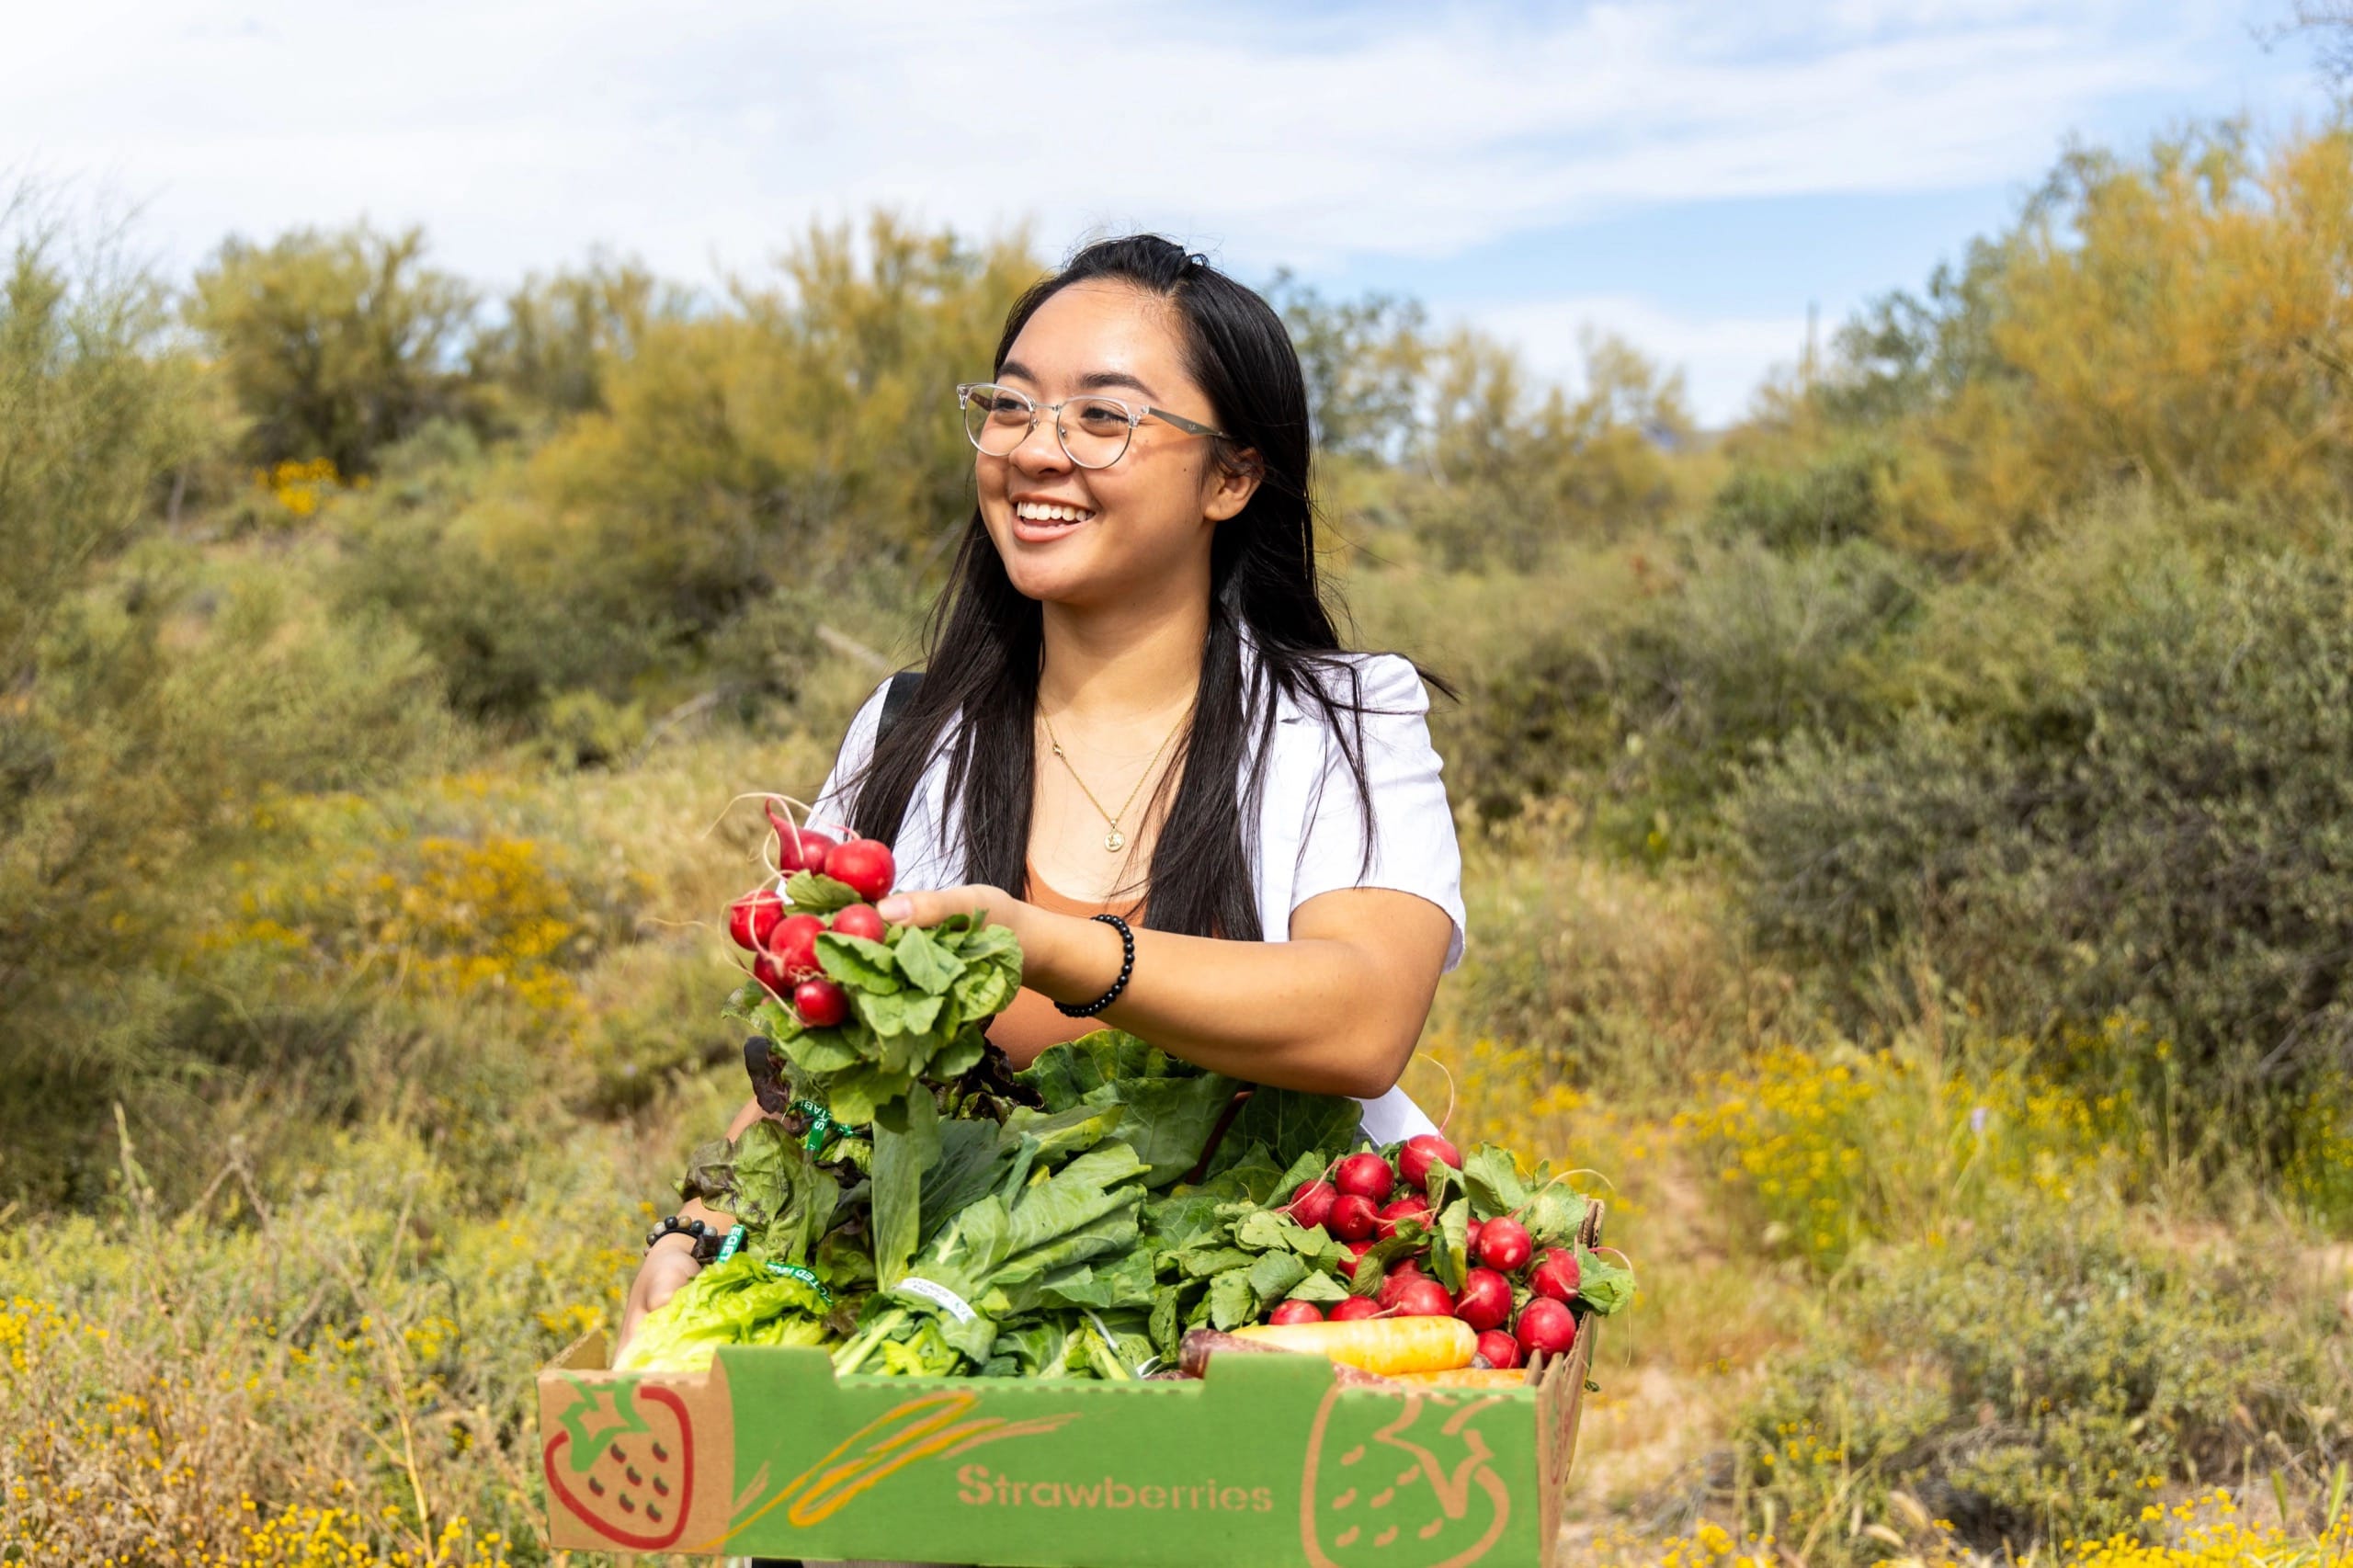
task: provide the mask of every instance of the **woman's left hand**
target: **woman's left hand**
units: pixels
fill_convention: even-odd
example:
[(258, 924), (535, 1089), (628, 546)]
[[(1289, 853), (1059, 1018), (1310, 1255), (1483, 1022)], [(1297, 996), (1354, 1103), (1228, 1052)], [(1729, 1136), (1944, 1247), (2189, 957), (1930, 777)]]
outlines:
[(956, 915), (983, 915), (988, 923), (1009, 928), (1022, 947), (1024, 986), (1055, 996), (1066, 990), (1086, 996), (1098, 993), (1118, 971), (1121, 945), (1116, 934), (1096, 923), (1060, 914), (1023, 902), (1002, 889), (981, 883), (942, 890), (895, 892), (878, 903), (876, 912), (892, 924), (930, 926)]
[(982, 883), (949, 889), (895, 892), (878, 903), (877, 911), (887, 923), (929, 927), (955, 915), (984, 915), (988, 922), (1008, 927), (1026, 945), (1035, 927), (1035, 917), (1045, 913), (1022, 902), (1002, 889)]

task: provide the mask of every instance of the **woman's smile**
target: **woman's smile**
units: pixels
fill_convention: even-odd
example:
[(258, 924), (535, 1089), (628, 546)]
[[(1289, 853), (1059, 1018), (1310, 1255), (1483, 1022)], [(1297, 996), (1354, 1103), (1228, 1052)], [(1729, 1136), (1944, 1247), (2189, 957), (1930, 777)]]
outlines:
[(1068, 537), (1097, 519), (1097, 510), (1079, 502), (1040, 497), (1015, 497), (1012, 536), (1020, 542), (1032, 544), (1050, 543)]

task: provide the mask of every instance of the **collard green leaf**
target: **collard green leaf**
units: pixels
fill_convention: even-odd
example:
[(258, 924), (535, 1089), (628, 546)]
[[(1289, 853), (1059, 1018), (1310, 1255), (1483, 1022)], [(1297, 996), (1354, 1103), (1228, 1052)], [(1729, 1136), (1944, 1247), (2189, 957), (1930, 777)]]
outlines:
[(913, 984), (934, 998), (944, 994), (965, 970), (965, 961), (946, 950), (923, 927), (910, 926), (903, 929), (892, 950), (899, 971)]
[(1004, 1125), (1006, 1136), (1029, 1141), (1034, 1157), (1052, 1165), (1105, 1142), (1120, 1120), (1121, 1107), (1082, 1104), (1051, 1114), (1018, 1107), (1009, 1113)]
[(1230, 1105), (1238, 1083), (1221, 1074), (1206, 1074), (1197, 1077), (1149, 1077), (1120, 1080), (1096, 1093), (1109, 1096), (1123, 1108), (1112, 1136), (1128, 1142), (1148, 1165), (1147, 1186), (1160, 1187), (1178, 1179), (1198, 1165), (1211, 1133)]
[(943, 1157), (937, 1108), (929, 1091), (918, 1090), (883, 1110), (874, 1120), (870, 1228), (877, 1274), (884, 1289), (896, 1284), (905, 1272), (919, 1244), (923, 1176)]
[(797, 911), (823, 915), (829, 914), (861, 901), (858, 892), (847, 884), (821, 873), (800, 870), (792, 873), (786, 881), (784, 890), (786, 899)]
[(1279, 1175), (1311, 1152), (1336, 1160), (1358, 1142), (1362, 1106), (1353, 1099), (1263, 1086), (1255, 1088), (1222, 1140), (1208, 1174), (1213, 1176), (1245, 1154), (1252, 1144), (1261, 1144)]
[(892, 949), (866, 937), (828, 931), (816, 938), (816, 951), (819, 963), (828, 976), (855, 992), (887, 994), (898, 991), (903, 983), (894, 965)]

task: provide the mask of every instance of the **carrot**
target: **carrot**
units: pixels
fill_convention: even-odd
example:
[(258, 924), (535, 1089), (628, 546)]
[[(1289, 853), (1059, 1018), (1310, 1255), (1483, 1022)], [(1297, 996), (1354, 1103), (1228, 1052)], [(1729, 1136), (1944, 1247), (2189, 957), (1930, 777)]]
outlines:
[(1235, 1330), (1236, 1336), (1279, 1348), (1324, 1355), (1335, 1361), (1383, 1376), (1467, 1368), (1475, 1355), (1477, 1335), (1468, 1324), (1452, 1317), (1419, 1316), (1279, 1325), (1251, 1325)]
[(1390, 1374), (1393, 1381), (1422, 1386), (1465, 1387), (1506, 1389), (1529, 1386), (1524, 1370), (1479, 1368), (1462, 1368)]
[[(1271, 1354), (1288, 1353), (1289, 1348), (1209, 1329), (1196, 1329), (1186, 1334), (1180, 1344), (1179, 1375), (1198, 1378), (1205, 1375), (1207, 1365), (1213, 1355), (1235, 1353)], [(1336, 1381), (1344, 1386), (1392, 1386), (1387, 1380), (1348, 1365), (1336, 1365)]]

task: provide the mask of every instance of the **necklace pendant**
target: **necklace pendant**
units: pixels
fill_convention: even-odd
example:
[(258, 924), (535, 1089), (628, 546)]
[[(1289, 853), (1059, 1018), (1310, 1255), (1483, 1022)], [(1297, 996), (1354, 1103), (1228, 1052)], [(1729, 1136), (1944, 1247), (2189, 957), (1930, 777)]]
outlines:
[(1122, 834), (1116, 827), (1108, 833), (1104, 840), (1104, 846), (1107, 852), (1117, 854), (1124, 847), (1126, 841)]

